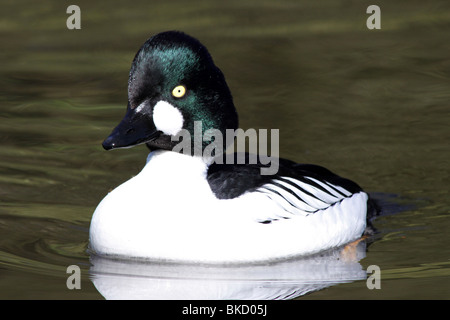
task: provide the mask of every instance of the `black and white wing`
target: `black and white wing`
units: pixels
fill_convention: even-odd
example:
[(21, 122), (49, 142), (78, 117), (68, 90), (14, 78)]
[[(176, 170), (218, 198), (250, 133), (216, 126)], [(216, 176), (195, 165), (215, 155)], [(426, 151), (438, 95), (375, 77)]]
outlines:
[(232, 199), (240, 196), (247, 192), (254, 192), (263, 193), (282, 209), (269, 218), (259, 222), (270, 223), (279, 219), (287, 219), (297, 215), (307, 216), (335, 205), (359, 192), (363, 191), (357, 184), (350, 180), (343, 178), (320, 166), (307, 164), (299, 164), (283, 159), (279, 159), (279, 171), (274, 175), (261, 175), (260, 170), (264, 165), (260, 164), (212, 164), (209, 169), (207, 178), (211, 188), (218, 199)]

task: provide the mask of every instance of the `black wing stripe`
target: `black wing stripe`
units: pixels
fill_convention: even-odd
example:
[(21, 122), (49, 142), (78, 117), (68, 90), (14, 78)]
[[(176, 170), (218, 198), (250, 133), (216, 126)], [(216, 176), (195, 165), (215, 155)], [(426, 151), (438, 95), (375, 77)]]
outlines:
[(312, 197), (300, 191), (297, 186), (293, 187), (279, 180), (276, 180), (264, 185), (263, 188), (271, 192), (275, 192), (279, 195), (286, 201), (294, 208), (296, 212), (300, 210), (299, 214), (302, 214), (302, 212), (306, 212), (311, 213), (315, 212), (319, 209), (323, 209), (327, 208), (330, 204), (323, 203)]
[[(348, 191), (341, 187), (339, 187), (327, 182), (327, 185), (340, 194), (344, 197), (347, 197), (351, 195), (352, 194)], [(345, 192), (343, 191), (345, 190)]]
[[(328, 193), (324, 194), (319, 192), (320, 196), (310, 191), (305, 189), (303, 185), (299, 184), (298, 182), (296, 183), (294, 179), (285, 177), (281, 177), (276, 180), (273, 181), (275, 181), (279, 180), (284, 183), (289, 184), (290, 192), (295, 193), (299, 198), (301, 193), (304, 198), (306, 196), (305, 195), (317, 200), (313, 202), (315, 203), (311, 203), (311, 198), (309, 202), (307, 197), (306, 197), (305, 201), (309, 203), (310, 205), (317, 206), (317, 202), (318, 201), (320, 201), (320, 202), (328, 205), (338, 201), (336, 197), (329, 197), (333, 195)], [(306, 186), (311, 187), (308, 183)]]
[(325, 209), (331, 205), (341, 200), (342, 196), (337, 197), (329, 194), (330, 193), (325, 193), (318, 189), (316, 189), (307, 183), (303, 183), (299, 180), (288, 177), (283, 177), (284, 179), (289, 181), (294, 184), (293, 190), (301, 196), (303, 200), (304, 200), (313, 207), (317, 209)]
[[(283, 195), (283, 190), (278, 187), (274, 185), (270, 184), (271, 185), (265, 185), (263, 188), (268, 191), (269, 194), (276, 194), (282, 200), (275, 199), (278, 205), (291, 214), (304, 214), (304, 212), (313, 213), (317, 211), (316, 209), (312, 207), (307, 203), (302, 200), (299, 202), (292, 201), (292, 197), (287, 193), (285, 191)], [(291, 200), (288, 199), (291, 197)]]
[(293, 196), (289, 193), (285, 192), (283, 193), (284, 189), (281, 188), (272, 184), (267, 184), (257, 190), (264, 193), (270, 196), (272, 194), (277, 196), (277, 198), (270, 197), (272, 200), (276, 201), (276, 203), (284, 209), (292, 214), (297, 214), (304, 215), (304, 213), (313, 213), (317, 211), (317, 209), (309, 205), (308, 203), (301, 199), (297, 202), (292, 200)]
[[(265, 194), (286, 212), (297, 215), (306, 215), (316, 212), (320, 210), (324, 210), (333, 205), (352, 195), (351, 192), (340, 186), (336, 186), (325, 180), (323, 181), (307, 176), (296, 178), (285, 176), (279, 176), (255, 190)], [(286, 218), (284, 215), (279, 215)]]
[(281, 179), (276, 179), (278, 180), (272, 180), (270, 184), (270, 185), (274, 185), (277, 186), (285, 191), (289, 193), (297, 199), (305, 203), (305, 204), (309, 204), (304, 200), (293, 190), (292, 185), (294, 188), (298, 188), (299, 187), (286, 181), (287, 183), (291, 185), (291, 186), (290, 186), (287, 186), (279, 182), (283, 182), (285, 180)]
[(333, 197), (334, 198), (338, 199), (341, 197), (337, 196), (335, 195), (337, 194), (330, 191), (330, 190), (326, 188), (321, 184), (318, 183), (318, 181), (309, 177), (305, 176), (306, 177), (301, 177), (295, 178), (298, 180), (315, 188)]
[[(286, 186), (280, 183), (282, 181), (273, 180), (270, 184), (266, 185), (273, 190), (274, 186), (280, 189), (280, 193), (283, 198), (291, 204), (291, 206), (297, 210), (305, 211), (309, 213), (313, 213), (317, 211), (317, 206), (311, 204), (308, 200), (301, 197), (297, 191), (290, 186)], [(303, 197), (307, 198), (304, 194)], [(284, 195), (281, 193), (284, 192)]]
[(330, 183), (324, 180), (325, 181), (320, 181), (316, 179), (311, 177), (306, 176), (303, 178), (308, 180), (304, 182), (307, 184), (311, 184), (311, 182), (313, 182), (320, 185), (324, 188), (327, 189), (328, 193), (331, 193), (340, 200), (343, 197), (348, 197), (352, 195), (352, 193), (342, 187), (337, 186)]
[[(324, 180), (323, 183), (325, 183), (327, 187), (329, 187), (340, 195), (344, 197), (350, 197), (353, 193), (350, 191), (341, 186), (336, 185)], [(311, 177), (310, 177), (304, 177), (310, 180), (314, 179)], [(318, 183), (320, 183), (319, 181)]]

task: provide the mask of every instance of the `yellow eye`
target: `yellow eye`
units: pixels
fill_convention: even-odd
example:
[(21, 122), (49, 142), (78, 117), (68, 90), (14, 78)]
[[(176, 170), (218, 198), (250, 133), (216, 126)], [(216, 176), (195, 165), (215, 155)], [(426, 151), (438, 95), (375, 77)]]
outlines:
[(184, 96), (186, 92), (186, 88), (182, 85), (177, 85), (172, 91), (172, 95), (176, 98), (180, 98)]

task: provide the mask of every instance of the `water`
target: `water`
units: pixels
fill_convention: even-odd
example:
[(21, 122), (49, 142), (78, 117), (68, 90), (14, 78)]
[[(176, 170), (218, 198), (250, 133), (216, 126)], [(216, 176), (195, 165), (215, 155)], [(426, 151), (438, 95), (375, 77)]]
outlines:
[[(241, 128), (280, 128), (280, 155), (299, 162), (320, 164), (355, 181), (384, 202), (385, 214), (374, 222), (381, 235), (366, 248), (358, 251), (343, 282), (332, 274), (321, 274), (308, 284), (323, 284), (324, 289), (311, 292), (304, 287), (307, 276), (294, 273), (288, 280), (279, 277), (267, 285), (267, 278), (274, 270), (310, 270), (304, 261), (291, 262), (291, 269), (282, 265), (245, 270), (211, 270), (191, 275), (189, 268), (173, 270), (173, 266), (151, 266), (144, 271), (138, 266), (115, 266), (112, 283), (139, 271), (142, 278), (135, 286), (148, 282), (154, 297), (165, 298), (168, 282), (189, 297), (190, 286), (201, 287), (207, 298), (214, 298), (218, 292), (251, 292), (253, 286), (279, 290), (278, 297), (306, 299), (448, 299), (450, 295), (450, 255), (448, 236), (450, 204), (449, 196), (450, 82), (450, 7), (447, 1), (399, 2), (378, 1), (382, 14), (381, 30), (368, 30), (365, 25), (367, 4), (339, 1), (314, 2), (276, 1), (229, 1), (220, 3), (191, 1), (188, 7), (183, 1), (108, 5), (78, 0), (82, 15), (82, 30), (69, 31), (66, 27), (66, 4), (55, 1), (20, 3), (9, 1), (2, 4), (0, 27), (0, 143), (0, 299), (103, 299), (107, 294), (99, 289), (111, 264), (106, 261), (104, 270), (91, 270), (87, 251), (89, 222), (95, 207), (108, 191), (140, 171), (148, 151), (144, 147), (108, 152), (102, 150), (101, 142), (125, 113), (128, 71), (135, 52), (151, 34), (177, 28), (195, 36), (206, 45), (226, 76), (238, 110)], [(73, 263), (81, 267), (81, 290), (68, 290), (66, 268)], [(368, 290), (364, 272), (372, 264), (381, 269), (381, 289)], [(325, 266), (336, 263), (333, 257)]]

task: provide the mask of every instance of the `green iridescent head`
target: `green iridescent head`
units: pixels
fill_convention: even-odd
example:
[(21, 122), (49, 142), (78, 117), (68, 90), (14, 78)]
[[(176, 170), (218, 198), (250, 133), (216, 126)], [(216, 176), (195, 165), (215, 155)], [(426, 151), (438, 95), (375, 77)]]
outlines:
[[(231, 94), (222, 72), (214, 63), (207, 49), (198, 40), (180, 32), (170, 31), (155, 35), (146, 41), (137, 53), (133, 61), (130, 72), (128, 86), (128, 105), (125, 117), (104, 142), (103, 146), (107, 149), (128, 147), (145, 143), (152, 149), (162, 149), (171, 150), (178, 142), (172, 140), (180, 129), (188, 130), (193, 136), (195, 124), (201, 122), (202, 134), (209, 129), (219, 130), (225, 138), (225, 129), (236, 129), (238, 125), (238, 117), (233, 103)], [(209, 142), (203, 140), (203, 148), (207, 146)]]

